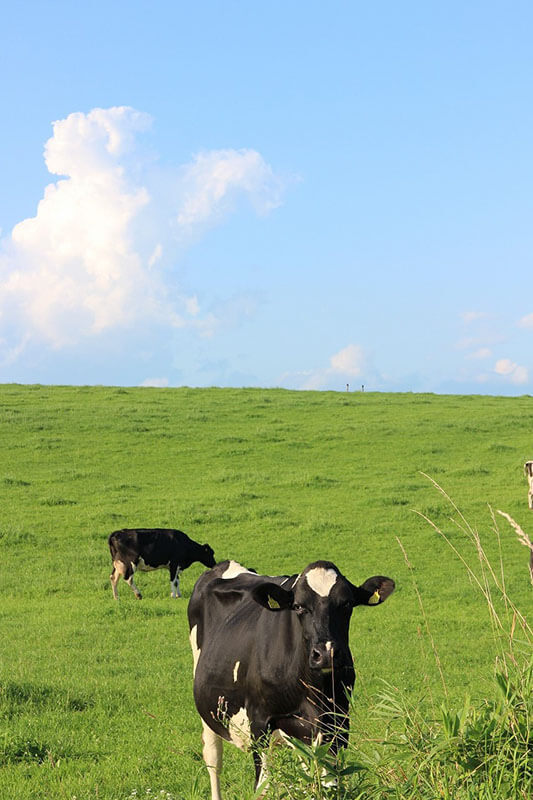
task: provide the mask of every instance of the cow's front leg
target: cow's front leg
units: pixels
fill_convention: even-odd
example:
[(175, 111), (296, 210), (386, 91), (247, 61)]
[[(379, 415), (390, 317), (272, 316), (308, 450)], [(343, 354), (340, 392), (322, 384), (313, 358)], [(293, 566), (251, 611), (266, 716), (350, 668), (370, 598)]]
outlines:
[(179, 579), (181, 572), (181, 570), (177, 564), (171, 564), (169, 568), (170, 572), (170, 582), (171, 598), (180, 598), (182, 597), (179, 586)]
[(255, 771), (255, 788), (257, 800), (265, 797), (268, 789), (268, 752), (271, 746), (273, 737), (267, 720), (263, 714), (257, 709), (253, 710), (249, 708), (249, 713), (252, 719), (250, 727), (250, 738), (249, 747), (252, 753)]
[(255, 771), (255, 791), (261, 793), (256, 795), (257, 799), (258, 800), (265, 797), (268, 789), (268, 773), (267, 756), (265, 750), (258, 750), (257, 742), (253, 747), (253, 755)]

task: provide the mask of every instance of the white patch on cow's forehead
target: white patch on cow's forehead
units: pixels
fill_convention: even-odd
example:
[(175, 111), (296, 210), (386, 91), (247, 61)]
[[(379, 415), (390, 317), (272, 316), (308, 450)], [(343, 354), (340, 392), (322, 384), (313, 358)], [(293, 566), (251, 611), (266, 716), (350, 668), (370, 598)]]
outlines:
[(193, 655), (193, 676), (195, 675), (196, 669), (201, 652), (200, 648), (198, 648), (197, 639), (197, 625), (194, 625), (190, 632), (190, 642)]
[(221, 576), (224, 579), (231, 579), (236, 577), (241, 574), (246, 573), (253, 574), (249, 570), (238, 563), (238, 562), (231, 560), (227, 568)]
[(240, 750), (248, 750), (251, 742), (251, 731), (250, 722), (245, 708), (241, 707), (237, 713), (230, 718), (228, 728), (231, 740)]
[(233, 678), (234, 682), (237, 682), (238, 676), (238, 672), (240, 665), (240, 661), (236, 661), (233, 671)]
[(322, 597), (327, 597), (336, 581), (338, 576), (337, 572), (331, 568), (315, 567), (308, 572), (305, 577), (310, 588)]

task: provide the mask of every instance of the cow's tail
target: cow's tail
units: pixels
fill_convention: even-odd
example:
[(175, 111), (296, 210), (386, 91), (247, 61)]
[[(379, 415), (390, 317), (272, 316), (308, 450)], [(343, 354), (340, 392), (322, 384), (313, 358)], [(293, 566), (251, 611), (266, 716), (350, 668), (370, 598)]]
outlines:
[(108, 538), (108, 543), (111, 555), (112, 560), (114, 561), (117, 554), (117, 549), (116, 542), (114, 537), (114, 533), (112, 533)]

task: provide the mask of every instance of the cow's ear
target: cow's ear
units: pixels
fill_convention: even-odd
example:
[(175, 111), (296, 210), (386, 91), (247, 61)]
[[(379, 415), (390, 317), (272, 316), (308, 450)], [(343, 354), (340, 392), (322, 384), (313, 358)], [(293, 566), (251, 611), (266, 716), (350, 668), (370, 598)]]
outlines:
[(276, 611), (291, 608), (293, 603), (294, 597), (293, 592), (286, 590), (272, 582), (264, 582), (253, 588), (252, 593), (254, 600), (264, 607), (271, 610)]
[(352, 586), (354, 599), (354, 605), (364, 605), (371, 606), (378, 605), (385, 601), (390, 594), (394, 591), (395, 585), (393, 580), (384, 576), (375, 576), (368, 579), (360, 586)]

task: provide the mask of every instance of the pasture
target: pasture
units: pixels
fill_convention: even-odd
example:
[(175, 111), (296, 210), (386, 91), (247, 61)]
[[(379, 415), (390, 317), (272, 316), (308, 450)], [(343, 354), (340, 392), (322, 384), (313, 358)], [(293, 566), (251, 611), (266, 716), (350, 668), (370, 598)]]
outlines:
[[(130, 800), (151, 797), (185, 800), (208, 796), (208, 780), (201, 759), (200, 723), (192, 701), (192, 666), (185, 607), (202, 565), (195, 564), (181, 575), (182, 600), (170, 600), (167, 571), (137, 575), (142, 601), (121, 581), (118, 604), (111, 596), (108, 534), (121, 527), (174, 527), (213, 547), (217, 560), (233, 558), (265, 574), (291, 574), (317, 559), (333, 560), (354, 583), (379, 572), (394, 578), (398, 588), (386, 604), (376, 610), (356, 609), (351, 624), (351, 644), (357, 675), (353, 742), (364, 748), (384, 735), (385, 723), (372, 712), (384, 680), (414, 702), (436, 708), (444, 698), (443, 676), (449, 703), (493, 695), (495, 658), (499, 652), (484, 599), (462, 563), (424, 515), (440, 528), (479, 574), (476, 553), (459, 514), (427, 476), (439, 483), (479, 536), (492, 563), (503, 566), (508, 595), (531, 623), (532, 593), (527, 567), (528, 553), (505, 520), (496, 516), (499, 538), (490, 509), (507, 511), (532, 536), (533, 525), (522, 464), (533, 457), (533, 398), (315, 392), (249, 389), (170, 389), (2, 385), (0, 389), (1, 456), (0, 481), (0, 797), (21, 800)], [(227, 800), (253, 798), (251, 757), (226, 747), (222, 786)], [(505, 618), (505, 605), (496, 591), (492, 599)]]

